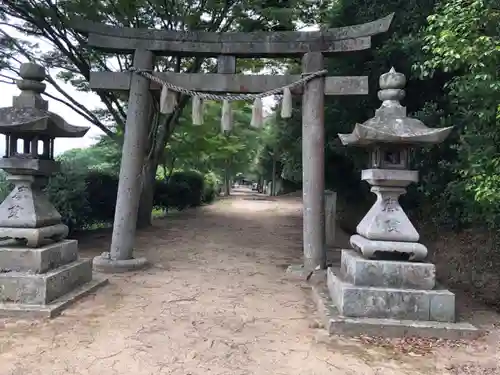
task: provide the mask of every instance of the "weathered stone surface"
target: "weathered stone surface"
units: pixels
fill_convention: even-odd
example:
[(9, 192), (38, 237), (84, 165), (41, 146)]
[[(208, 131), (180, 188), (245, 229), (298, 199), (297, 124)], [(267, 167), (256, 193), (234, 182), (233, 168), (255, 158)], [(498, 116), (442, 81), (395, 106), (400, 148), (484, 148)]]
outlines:
[(366, 145), (383, 143), (404, 144), (408, 145), (437, 144), (443, 142), (451, 132), (454, 127), (438, 128), (429, 128), (418, 119), (408, 117), (406, 109), (399, 102), (404, 98), (405, 94), (404, 88), (406, 84), (406, 77), (402, 74), (396, 72), (393, 67), (389, 72), (381, 75), (379, 82), (381, 90), (378, 93), (379, 99), (383, 101), (381, 107), (376, 110), (374, 117), (361, 124), (356, 124), (355, 128), (351, 134), (339, 134), (340, 139), (344, 145)]
[(10, 158), (0, 158), (0, 168), (4, 170), (11, 175), (21, 174), (19, 175), (36, 174), (46, 176), (50, 175), (60, 170), (60, 166), (52, 160), (32, 159)]
[(375, 186), (370, 189), (377, 197), (376, 201), (362, 220), (357, 226), (357, 233), (362, 236), (370, 240), (417, 242), (419, 239), (419, 234), (403, 210), (399, 203), (399, 196), (406, 192), (406, 188), (397, 187)]
[(316, 284), (312, 286), (312, 295), (323, 323), (330, 335), (358, 336), (362, 335), (400, 338), (401, 337), (411, 337), (436, 338), (453, 340), (464, 339), (475, 339), (486, 333), (466, 322), (451, 323), (447, 322), (386, 319), (368, 318), (353, 318), (340, 315), (338, 311), (332, 302), (327, 288), (324, 284)]
[(0, 302), (9, 303), (29, 304), (42, 305), (47, 304), (78, 287), (92, 280), (92, 260), (85, 259), (75, 261), (43, 274), (33, 274), (21, 272), (8, 272), (0, 273)]
[(320, 38), (331, 41), (357, 38), (367, 36), (372, 36), (387, 31), (394, 16), (394, 12), (384, 17), (371, 22), (360, 24), (328, 29), (319, 31), (281, 31), (269, 32), (265, 31), (243, 32), (230, 32), (178, 31), (123, 27), (116, 27), (79, 18), (72, 19), (72, 24), (73, 28), (84, 33), (90, 34), (92, 33), (109, 36), (113, 36), (125, 38), (156, 39), (183, 42), (190, 42), (213, 43), (217, 44), (226, 43), (258, 43), (267, 44), (275, 42), (286, 43), (309, 43)]
[(100, 256), (95, 257), (93, 261), (93, 267), (96, 271), (104, 273), (118, 273), (134, 271), (146, 268), (150, 266), (150, 264), (147, 259), (142, 257), (140, 258), (123, 259), (123, 260), (118, 259), (113, 259), (109, 258), (109, 253), (105, 253)]
[(336, 237), (336, 213), (337, 193), (333, 191), (326, 190), (325, 193), (325, 240), (327, 246), (334, 246)]
[(367, 181), (370, 185), (381, 186), (407, 187), (410, 183), (418, 181), (418, 171), (412, 170), (379, 169), (373, 168), (362, 170), (362, 174), (361, 179)]
[(454, 321), (456, 308), (455, 301), (455, 295), (447, 290), (442, 290), (437, 294), (430, 294), (430, 303), (429, 320), (434, 321), (445, 322)]
[(341, 276), (343, 280), (356, 286), (362, 286), (417, 289), (430, 290), (435, 287), (435, 266), (430, 263), (407, 262), (379, 260), (371, 260), (363, 258), (360, 254), (353, 250), (342, 250), (341, 263)]
[(37, 228), (5, 228), (7, 227), (0, 228), (0, 238), (17, 239), (22, 239), (26, 241), (26, 246), (32, 248), (38, 247), (48, 240), (57, 242), (67, 237), (68, 233), (68, 227), (63, 224), (59, 224)]
[[(125, 126), (127, 130), (124, 136), (123, 151), (121, 159), (118, 189), (111, 244), (109, 254), (113, 260), (128, 260), (133, 258), (138, 210), (142, 184), (138, 177), (141, 173), (144, 163), (144, 156), (146, 151), (148, 130), (146, 125), (150, 119), (151, 101), (149, 90), (149, 80), (139, 75), (134, 75), (131, 79), (131, 90), (128, 103), (128, 113)], [(134, 55), (134, 67), (138, 69), (144, 69), (151, 70), (154, 66), (154, 54), (150, 51), (137, 50)]]
[(84, 284), (65, 294), (48, 304), (40, 305), (27, 304), (9, 303), (0, 303), (0, 317), (11, 317), (27, 319), (53, 318), (61, 314), (62, 311), (74, 303), (100, 288), (108, 283), (108, 279), (100, 277), (94, 277), (92, 281)]
[(43, 81), (46, 77), (46, 73), (45, 68), (37, 64), (33, 63), (23, 63), (20, 67), (19, 75), (24, 79), (29, 80), (39, 81)]
[(424, 260), (427, 256), (427, 248), (422, 244), (415, 242), (404, 242), (384, 241), (370, 240), (358, 235), (353, 235), (350, 239), (350, 243), (353, 248), (361, 252), (365, 258), (371, 259), (376, 257), (378, 253), (405, 253), (410, 261), (419, 261)]
[(59, 116), (48, 111), (48, 103), (41, 96), (47, 86), (42, 82), (45, 77), (45, 70), (39, 65), (29, 63), (21, 65), (20, 71), (21, 79), (16, 82), (21, 94), (14, 98), (12, 107), (0, 109), (0, 133), (6, 135), (6, 156), (0, 160), (0, 167), (8, 173), (7, 179), (14, 184), (14, 188), (0, 205), (0, 237), (2, 241), (0, 248), (0, 316), (23, 316), (27, 317), (54, 316), (70, 303), (105, 283), (106, 279), (92, 280), (92, 260), (78, 260), (78, 241), (62, 241), (68, 234), (68, 227), (61, 222), (61, 217), (57, 210), (48, 199), (43, 190), (49, 176), (58, 170), (58, 164), (54, 159), (54, 137), (79, 137), (85, 135), (89, 128), (70, 125)]
[[(206, 92), (223, 93), (260, 93), (290, 84), (299, 80), (302, 76), (296, 75), (258, 75), (193, 73), (155, 72), (154, 75), (170, 83), (190, 90)], [(342, 77), (325, 77), (325, 86), (324, 91), (325, 95), (368, 95), (368, 76), (344, 76)], [(130, 73), (122, 72), (92, 72), (90, 76), (90, 86), (93, 90), (102, 91), (128, 91), (130, 87)], [(158, 83), (151, 81), (149, 90), (160, 91), (162, 87)], [(300, 85), (292, 89), (292, 94), (302, 94), (304, 86)]]
[(43, 273), (74, 261), (78, 259), (78, 242), (75, 240), (67, 240), (47, 245), (37, 248), (28, 248), (24, 246), (13, 244), (9, 246), (4, 246), (0, 247), (0, 272), (4, 272), (11, 271), (20, 272)]
[(55, 137), (83, 137), (90, 128), (70, 125), (58, 115), (43, 109), (27, 107), (28, 104), (34, 104), (37, 102), (29, 103), (24, 99), (20, 102), (14, 101), (14, 104), (24, 106), (22, 107), (10, 107), (0, 108), (0, 132), (4, 134), (9, 133), (19, 132), (19, 131), (32, 133), (45, 134)]
[(29, 63), (23, 63), (20, 68), (20, 75), (22, 79), (17, 81), (17, 85), (21, 92), (19, 96), (13, 98), (13, 107), (0, 108), (0, 133), (18, 135), (21, 139), (26, 133), (57, 137), (82, 137), (89, 129), (89, 127), (80, 127), (71, 125), (58, 115), (48, 111), (48, 102), (39, 95), (45, 91), (46, 85), (42, 82), (45, 77), (45, 69), (37, 64)]
[[(327, 274), (327, 285), (333, 302), (341, 315), (349, 317), (356, 317), (390, 319), (400, 319), (426, 321), (437, 319), (443, 322), (455, 322), (455, 310), (454, 295), (446, 290), (427, 290), (401, 289), (377, 287), (356, 286), (340, 279), (338, 273), (329, 268)], [(431, 310), (435, 312), (431, 317)]]
[[(304, 265), (307, 270), (313, 270), (318, 267), (322, 269), (326, 268), (325, 218), (324, 192), (325, 188), (324, 173), (324, 147), (325, 141), (324, 118), (324, 89), (325, 81), (323, 77), (319, 77), (308, 82), (304, 86), (304, 93), (302, 99), (302, 154), (303, 176), (302, 180), (303, 202), (303, 247)], [(324, 58), (322, 54), (317, 52), (312, 52), (304, 55), (302, 62), (302, 69), (304, 73), (308, 73), (324, 69)]]
[(277, 57), (297, 57), (302, 54), (312, 51), (323, 52), (326, 56), (331, 55), (341, 52), (365, 50), (371, 48), (371, 37), (364, 37), (328, 42), (321, 40), (315, 40), (310, 43), (304, 43), (296, 44), (294, 49), (290, 48), (290, 43), (254, 43), (250, 42), (232, 43), (223, 43), (182, 42), (163, 40), (153, 40), (133, 38), (125, 38), (106, 36), (93, 33), (89, 35), (88, 44), (103, 51), (108, 51), (112, 53), (129, 53), (136, 49), (142, 49), (154, 51), (158, 55), (166, 55), (212, 57), (219, 55), (229, 55), (247, 58), (264, 56), (268, 58)]
[(116, 52), (131, 52), (136, 49), (141, 49), (153, 51), (157, 54), (167, 54), (199, 55), (212, 56), (223, 55), (268, 57), (279, 56), (297, 56), (309, 52), (322, 52), (326, 54), (335, 52), (351, 50), (358, 50), (370, 48), (370, 37), (387, 31), (392, 21), (394, 13), (383, 18), (368, 23), (314, 32), (230, 32), (226, 33), (189, 31), (180, 32), (160, 30), (125, 28), (117, 28), (80, 19), (73, 21), (73, 27), (78, 30), (89, 34), (88, 45), (107, 51)]
[(35, 184), (35, 177), (31, 176), (20, 175), (10, 179), (14, 182), (14, 188), (0, 205), (0, 227), (17, 228), (36, 228), (61, 224), (61, 216), (53, 205), (49, 201), (47, 197)]

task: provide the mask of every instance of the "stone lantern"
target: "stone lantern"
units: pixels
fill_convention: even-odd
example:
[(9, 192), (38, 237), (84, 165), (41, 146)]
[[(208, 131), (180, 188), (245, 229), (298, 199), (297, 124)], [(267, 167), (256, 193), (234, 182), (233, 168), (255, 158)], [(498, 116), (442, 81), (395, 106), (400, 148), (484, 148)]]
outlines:
[(68, 233), (68, 227), (61, 223), (61, 216), (41, 191), (48, 177), (58, 170), (58, 164), (54, 159), (54, 138), (59, 137), (83, 137), (89, 128), (69, 125), (59, 116), (48, 111), (48, 104), (41, 96), (47, 86), (43, 82), (46, 73), (43, 68), (35, 64), (23, 64), (20, 73), (22, 79), (17, 81), (17, 86), (21, 90), (21, 94), (13, 99), (13, 107), (0, 108), (0, 133), (6, 135), (5, 155), (0, 161), (0, 167), (8, 173), (8, 180), (12, 182), (15, 187), (0, 206), (0, 237), (12, 238), (18, 240), (25, 240), (28, 247), (38, 247), (43, 240), (49, 238), (57, 241), (66, 237)]
[(344, 145), (354, 145), (370, 148), (369, 169), (362, 170), (362, 178), (372, 186), (371, 191), (376, 194), (377, 200), (357, 227), (357, 233), (350, 238), (352, 249), (342, 250), (340, 268), (330, 267), (327, 271), (327, 284), (328, 294), (320, 293), (320, 298), (326, 298), (322, 304), (331, 308), (329, 326), (330, 332), (397, 336), (414, 335), (453, 338), (477, 335), (479, 331), (468, 323), (455, 323), (455, 295), (436, 283), (434, 264), (423, 262), (428, 253), (426, 247), (419, 243), (419, 235), (398, 202), (399, 196), (405, 193), (408, 184), (418, 181), (418, 171), (410, 170), (409, 155), (412, 148), (441, 143), (450, 133), (453, 128), (434, 129), (428, 128), (419, 120), (407, 117), (406, 108), (399, 103), (404, 98), (405, 76), (392, 69), (381, 76), (379, 82), (381, 89), (377, 95), (383, 104), (376, 111), (375, 116), (362, 124), (357, 124), (351, 134), (338, 134)]
[(68, 227), (61, 222), (61, 216), (49, 200), (43, 191), (49, 176), (58, 171), (58, 164), (54, 159), (54, 139), (58, 137), (83, 137), (89, 128), (72, 126), (59, 116), (48, 111), (48, 103), (41, 96), (47, 86), (43, 82), (46, 70), (35, 64), (28, 63), (22, 65), (20, 71), (21, 79), (16, 83), (22, 94), (14, 98), (12, 107), (0, 108), (0, 133), (6, 136), (5, 156), (0, 159), (0, 168), (7, 172), (7, 178), (15, 187), (0, 205), (0, 236), (3, 240), (0, 246), (0, 314), (7, 315), (42, 316), (53, 316), (62, 310), (70, 302), (102, 285), (107, 280), (93, 280), (91, 259), (78, 259), (78, 244), (76, 240), (65, 240), (68, 234)]
[(344, 145), (355, 145), (370, 148), (370, 168), (362, 171), (362, 179), (372, 185), (371, 191), (376, 194), (377, 200), (366, 215), (357, 226), (357, 234), (351, 237), (351, 246), (361, 252), (365, 258), (422, 261), (427, 255), (427, 248), (418, 242), (419, 234), (408, 218), (398, 201), (400, 195), (406, 193), (406, 188), (410, 183), (418, 181), (418, 171), (410, 170), (409, 159), (411, 148), (441, 143), (450, 134), (452, 127), (437, 129), (428, 128), (420, 120), (407, 117), (405, 108), (399, 103), (405, 96), (404, 88), (406, 83), (406, 76), (391, 69), (388, 73), (381, 75), (379, 82), (381, 90), (377, 94), (383, 105), (376, 111), (375, 116), (362, 124), (357, 124), (352, 134), (338, 134)]

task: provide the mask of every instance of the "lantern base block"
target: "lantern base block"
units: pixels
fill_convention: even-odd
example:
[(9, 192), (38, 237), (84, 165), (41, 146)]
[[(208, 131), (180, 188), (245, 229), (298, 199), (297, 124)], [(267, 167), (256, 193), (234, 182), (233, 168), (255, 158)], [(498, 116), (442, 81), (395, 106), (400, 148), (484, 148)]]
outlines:
[(356, 250), (360, 251), (363, 256), (368, 259), (381, 259), (390, 260), (413, 261), (423, 261), (427, 256), (427, 248), (422, 244), (415, 242), (399, 242), (393, 241), (371, 240), (357, 234), (350, 237), (350, 245)]
[(30, 248), (37, 248), (49, 241), (58, 242), (66, 238), (68, 235), (69, 230), (67, 226), (63, 224), (58, 224), (49, 226), (37, 228), (22, 228), (0, 227), (0, 238), (8, 239), (12, 239), (19, 243), (23, 243)]
[(92, 280), (80, 286), (56, 299), (48, 304), (23, 304), (10, 302), (0, 303), (0, 317), (5, 317), (23, 319), (50, 319), (59, 316), (65, 309), (74, 304), (83, 298), (95, 292), (100, 288), (108, 284), (108, 279), (101, 277), (94, 277)]
[(404, 319), (390, 319), (355, 317), (347, 317), (342, 315), (334, 305), (325, 281), (311, 286), (312, 292), (312, 297), (315, 303), (323, 325), (326, 329), (329, 335), (336, 339), (338, 335), (349, 337), (357, 337), (361, 335), (369, 336), (393, 338), (414, 337), (438, 339), (459, 340), (474, 340), (484, 335), (486, 332), (465, 321), (459, 321), (455, 323), (449, 322), (425, 321), (420, 321)]

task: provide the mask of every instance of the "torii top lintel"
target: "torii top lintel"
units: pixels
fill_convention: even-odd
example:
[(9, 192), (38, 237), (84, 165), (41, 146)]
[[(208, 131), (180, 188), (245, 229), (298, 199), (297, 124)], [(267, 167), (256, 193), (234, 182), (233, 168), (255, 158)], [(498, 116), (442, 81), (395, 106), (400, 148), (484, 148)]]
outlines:
[(233, 32), (169, 31), (153, 29), (137, 29), (125, 27), (114, 27), (81, 19), (73, 20), (72, 25), (74, 29), (88, 35), (88, 45), (107, 52), (122, 53), (131, 53), (136, 50), (149, 50), (158, 55), (208, 56), (229, 55), (244, 57), (288, 57), (299, 56), (309, 52), (322, 52), (327, 56), (338, 52), (364, 50), (371, 48), (371, 36), (386, 32), (390, 26), (395, 13), (368, 23), (318, 31), (306, 32), (295, 31), (279, 32)]

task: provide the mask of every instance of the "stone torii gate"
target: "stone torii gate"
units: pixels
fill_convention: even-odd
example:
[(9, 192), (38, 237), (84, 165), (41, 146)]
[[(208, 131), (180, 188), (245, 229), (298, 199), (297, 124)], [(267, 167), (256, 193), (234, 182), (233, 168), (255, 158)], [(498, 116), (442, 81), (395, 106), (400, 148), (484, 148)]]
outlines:
[[(75, 21), (73, 26), (76, 30), (88, 35), (88, 46), (107, 52), (133, 54), (133, 67), (137, 70), (153, 71), (155, 64), (155, 56), (179, 56), (218, 57), (218, 74), (157, 72), (152, 73), (162, 80), (190, 90), (217, 93), (260, 93), (298, 81), (302, 76), (286, 75), (249, 75), (235, 74), (236, 58), (257, 58), (301, 57), (303, 74), (324, 70), (324, 58), (341, 52), (365, 50), (371, 48), (371, 36), (387, 31), (393, 19), (392, 14), (378, 20), (368, 23), (314, 32), (234, 32), (228, 33), (206, 32), (183, 32), (146, 29), (119, 28), (82, 20)], [(146, 147), (150, 90), (160, 90), (162, 86), (137, 73), (125, 72), (91, 72), (90, 77), (90, 89), (129, 92), (128, 109), (111, 246), (110, 251), (94, 259), (94, 266), (102, 272), (115, 272), (136, 269), (146, 265), (148, 260), (133, 257), (133, 250), (141, 185), (139, 179)], [(368, 77), (356, 77), (316, 77), (292, 92), (303, 96), (302, 115), (303, 203), (303, 234), (304, 268), (309, 269), (326, 268), (324, 193), (324, 95), (368, 95)]]

